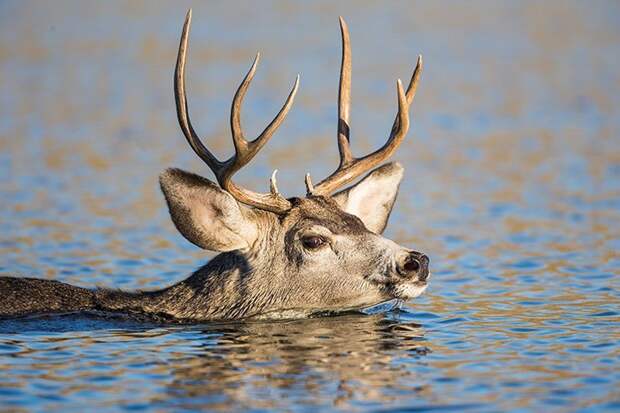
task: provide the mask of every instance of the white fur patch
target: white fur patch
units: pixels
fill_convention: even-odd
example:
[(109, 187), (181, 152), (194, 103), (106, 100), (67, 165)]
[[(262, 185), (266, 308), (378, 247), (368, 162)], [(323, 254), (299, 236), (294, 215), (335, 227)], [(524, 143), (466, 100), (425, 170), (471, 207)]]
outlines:
[(390, 292), (393, 297), (400, 300), (406, 300), (418, 297), (419, 296), (424, 293), (428, 286), (428, 281), (431, 276), (430, 272), (424, 285), (416, 285), (417, 281), (411, 282), (404, 282), (396, 284), (390, 283), (390, 278), (382, 274), (374, 274), (367, 279), (370, 281), (377, 284), (389, 284), (391, 288)]
[(425, 284), (422, 286), (417, 286), (412, 283), (410, 284), (405, 283), (399, 284), (394, 286), (394, 291), (396, 296), (401, 299), (410, 299), (415, 298), (421, 295), (427, 288), (429, 284)]
[(410, 283), (405, 283), (399, 284), (394, 286), (394, 291), (398, 298), (403, 299), (410, 299), (415, 298), (419, 296), (424, 293), (428, 286), (428, 283), (432, 275), (433, 274), (429, 273), (425, 284), (420, 286), (416, 285), (415, 286), (416, 282)]

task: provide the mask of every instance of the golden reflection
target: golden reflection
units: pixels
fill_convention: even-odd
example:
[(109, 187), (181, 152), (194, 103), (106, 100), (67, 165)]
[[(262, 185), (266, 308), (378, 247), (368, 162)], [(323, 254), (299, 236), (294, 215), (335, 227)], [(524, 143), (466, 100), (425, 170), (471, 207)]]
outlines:
[[(415, 369), (406, 368), (414, 359), (422, 358), (430, 351), (423, 340), (423, 330), (416, 325), (390, 321), (380, 316), (343, 316), (333, 319), (317, 319), (268, 323), (248, 323), (238, 326), (208, 328), (202, 332), (210, 339), (190, 357), (185, 357), (174, 363), (173, 378), (168, 391), (184, 399), (206, 400), (204, 405), (194, 406), (222, 410), (229, 409), (231, 401), (243, 407), (276, 408), (283, 406), (277, 396), (270, 400), (255, 395), (269, 392), (285, 395), (287, 391), (301, 391), (307, 403), (319, 403), (346, 408), (352, 400), (385, 403), (393, 399), (385, 393), (404, 391), (412, 394), (418, 392), (429, 393), (430, 389), (416, 377)], [(338, 383), (336, 390), (325, 391), (329, 382)], [(223, 394), (226, 398), (219, 404), (212, 404), (211, 400), (219, 400)]]

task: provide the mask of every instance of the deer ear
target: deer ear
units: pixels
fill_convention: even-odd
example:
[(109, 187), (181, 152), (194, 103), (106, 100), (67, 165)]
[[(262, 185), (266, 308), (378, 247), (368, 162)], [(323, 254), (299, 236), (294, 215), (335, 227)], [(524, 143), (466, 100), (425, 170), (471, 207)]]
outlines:
[(397, 163), (388, 163), (375, 169), (360, 181), (356, 184), (334, 195), (333, 198), (340, 207), (344, 211), (360, 218), (368, 229), (373, 232), (379, 234), (383, 232), (387, 224), (388, 219), (393, 207), (397, 195), (400, 182), (403, 176), (403, 167)]
[(238, 203), (231, 195), (206, 178), (175, 168), (171, 168), (164, 171), (160, 176), (160, 186), (167, 202), (171, 217), (176, 227), (184, 237), (194, 244), (204, 249), (221, 252), (248, 248), (253, 244), (257, 237), (256, 217), (251, 208)]

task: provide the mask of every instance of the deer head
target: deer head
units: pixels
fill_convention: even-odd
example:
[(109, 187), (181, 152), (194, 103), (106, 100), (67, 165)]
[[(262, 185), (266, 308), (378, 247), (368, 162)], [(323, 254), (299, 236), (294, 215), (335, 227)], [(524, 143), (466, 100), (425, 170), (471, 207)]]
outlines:
[[(339, 93), (339, 118), (337, 139), (341, 161), (335, 172), (314, 186), (308, 173), (305, 180), (307, 195), (302, 198), (285, 198), (278, 191), (275, 170), (271, 178), (270, 193), (262, 194), (238, 186), (232, 180), (233, 175), (250, 161), (267, 142), (288, 114), (298, 87), (299, 76), (279, 113), (255, 140), (244, 138), (240, 120), (240, 108), (259, 61), (257, 56), (234, 96), (230, 119), (235, 154), (228, 160), (220, 161), (205, 147), (193, 129), (188, 113), (184, 75), (191, 15), (189, 10), (182, 32), (174, 79), (176, 106), (180, 126), (191, 147), (215, 174), (218, 184), (197, 175), (177, 169), (167, 169), (159, 178), (174, 224), (184, 237), (199, 247), (223, 253), (200, 279), (212, 288), (223, 288), (240, 300), (252, 300), (253, 309), (243, 312), (247, 315), (294, 309), (302, 311), (337, 310), (364, 307), (392, 299), (405, 300), (419, 295), (427, 288), (429, 259), (426, 255), (401, 246), (381, 236), (393, 206), (404, 169), (397, 163), (380, 164), (389, 158), (401, 143), (409, 128), (408, 108), (414, 97), (422, 67), (420, 56), (406, 92), (397, 80), (398, 113), (387, 142), (379, 150), (360, 158), (353, 157), (349, 144), (349, 112), (351, 71), (349, 37), (346, 23), (340, 19), (343, 46)], [(335, 192), (369, 171), (362, 180), (342, 191)], [(225, 266), (228, 278), (235, 277), (235, 282), (221, 278)], [(213, 286), (214, 278), (222, 285)]]

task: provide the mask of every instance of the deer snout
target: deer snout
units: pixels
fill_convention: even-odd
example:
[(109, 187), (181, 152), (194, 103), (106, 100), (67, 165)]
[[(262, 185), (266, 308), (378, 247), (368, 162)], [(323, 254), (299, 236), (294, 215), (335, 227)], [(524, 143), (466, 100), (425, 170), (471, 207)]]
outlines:
[(404, 278), (409, 279), (417, 275), (418, 281), (426, 281), (429, 274), (429, 265), (430, 259), (424, 254), (415, 251), (411, 251), (406, 254), (402, 255), (398, 261), (397, 268), (398, 273)]

